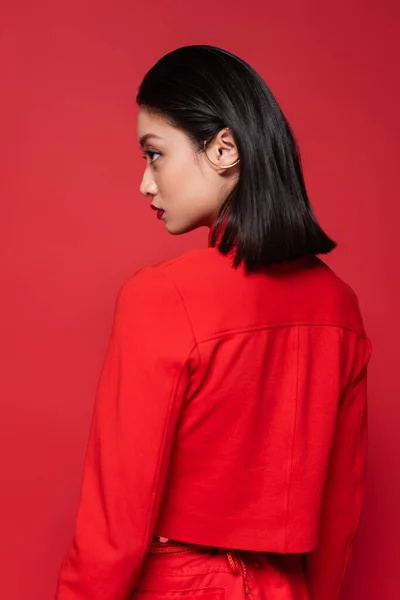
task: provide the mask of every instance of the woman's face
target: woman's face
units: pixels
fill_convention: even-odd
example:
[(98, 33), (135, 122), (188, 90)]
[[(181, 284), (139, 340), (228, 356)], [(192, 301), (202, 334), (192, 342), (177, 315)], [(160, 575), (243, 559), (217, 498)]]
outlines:
[(238, 172), (237, 166), (226, 170), (222, 166), (231, 164), (237, 160), (237, 152), (236, 145), (229, 130), (222, 130), (207, 150), (207, 154), (218, 166), (212, 165), (203, 151), (199, 152), (185, 133), (169, 124), (164, 118), (148, 109), (141, 106), (138, 117), (138, 133), (139, 143), (146, 160), (146, 165), (140, 188), (141, 193), (148, 198), (158, 217), (163, 221), (169, 234), (182, 234), (201, 226), (212, 226), (225, 199), (237, 180)]

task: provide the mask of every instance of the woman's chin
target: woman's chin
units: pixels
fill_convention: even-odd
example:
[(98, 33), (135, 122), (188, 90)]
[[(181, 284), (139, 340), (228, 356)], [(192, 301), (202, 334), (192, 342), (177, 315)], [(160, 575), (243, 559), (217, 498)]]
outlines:
[(174, 227), (173, 223), (167, 220), (165, 220), (165, 227), (166, 231), (172, 235), (177, 235), (177, 230), (176, 226)]
[(182, 235), (187, 233), (191, 231), (197, 227), (195, 226), (190, 226), (176, 223), (172, 223), (167, 221), (165, 223), (165, 227), (168, 233), (172, 235)]

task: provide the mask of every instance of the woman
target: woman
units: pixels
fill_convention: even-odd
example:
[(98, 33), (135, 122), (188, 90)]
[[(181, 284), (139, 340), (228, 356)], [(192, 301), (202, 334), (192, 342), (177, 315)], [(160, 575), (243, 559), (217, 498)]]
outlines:
[(296, 144), (286, 120), (265, 83), (249, 65), (225, 51), (204, 45), (180, 48), (162, 58), (147, 74), (139, 89), (138, 136), (147, 163), (140, 189), (170, 234), (182, 234), (204, 225), (210, 228), (209, 247), (141, 271), (125, 284), (119, 295), (111, 339), (101, 377), (90, 436), (74, 540), (60, 572), (57, 600), (124, 600), (137, 597), (203, 599), (336, 600), (358, 524), (364, 489), (366, 442), (366, 371), (370, 350), (355, 295), (316, 255), (328, 253), (336, 246), (317, 223), (307, 197)]

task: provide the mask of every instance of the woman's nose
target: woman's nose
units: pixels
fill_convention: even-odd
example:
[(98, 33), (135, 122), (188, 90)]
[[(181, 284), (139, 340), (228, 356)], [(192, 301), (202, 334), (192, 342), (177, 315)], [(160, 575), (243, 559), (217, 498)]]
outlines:
[(148, 169), (146, 169), (144, 173), (140, 187), (140, 193), (147, 197), (150, 196), (155, 196), (158, 192), (157, 187)]

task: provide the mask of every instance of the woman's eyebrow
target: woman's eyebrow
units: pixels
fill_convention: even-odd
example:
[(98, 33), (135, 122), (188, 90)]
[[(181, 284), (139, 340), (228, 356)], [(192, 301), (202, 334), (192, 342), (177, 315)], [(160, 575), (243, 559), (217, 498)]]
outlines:
[(139, 144), (142, 148), (148, 140), (149, 139), (151, 138), (162, 139), (161, 137), (151, 133), (148, 133), (141, 137), (139, 143)]

